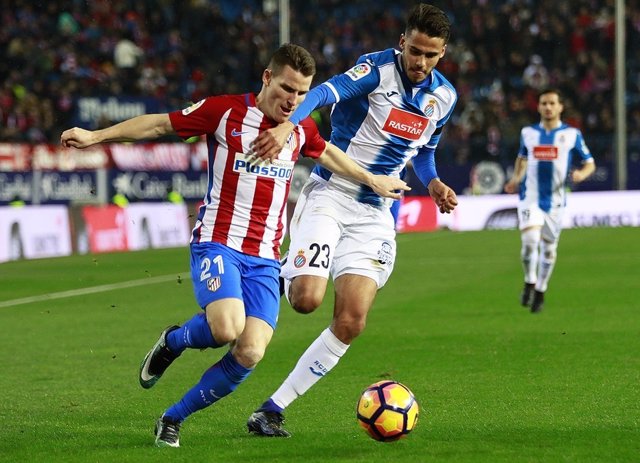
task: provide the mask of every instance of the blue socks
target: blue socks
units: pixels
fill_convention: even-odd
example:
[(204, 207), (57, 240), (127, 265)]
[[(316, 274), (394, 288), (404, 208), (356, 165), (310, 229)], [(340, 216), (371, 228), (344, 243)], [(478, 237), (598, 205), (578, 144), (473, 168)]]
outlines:
[(207, 407), (234, 391), (240, 383), (244, 381), (253, 370), (240, 365), (229, 351), (225, 356), (204, 373), (199, 382), (191, 389), (186, 393), (180, 401), (169, 408), (163, 415), (180, 422), (181, 422), (190, 415), (197, 411)]
[(261, 405), (258, 411), (269, 412), (276, 412), (281, 413), (285, 410), (284, 409), (280, 407), (270, 398), (265, 402)]
[(217, 343), (212, 334), (209, 326), (207, 322), (205, 313), (200, 312), (191, 319), (186, 322), (183, 326), (168, 333), (166, 337), (167, 346), (174, 354), (179, 355), (187, 348), (199, 348), (199, 349), (211, 347), (214, 348), (222, 346)]

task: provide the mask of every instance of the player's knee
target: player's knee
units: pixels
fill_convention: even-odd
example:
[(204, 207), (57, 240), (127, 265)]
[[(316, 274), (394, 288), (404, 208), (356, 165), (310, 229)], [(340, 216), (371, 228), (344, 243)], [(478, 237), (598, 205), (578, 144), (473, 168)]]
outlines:
[(254, 368), (262, 359), (264, 357), (265, 349), (260, 347), (256, 345), (236, 345), (233, 351), (233, 355), (240, 364), (246, 368)]
[(366, 317), (352, 317), (344, 318), (345, 317), (334, 320), (332, 330), (337, 338), (342, 342), (349, 345), (353, 340), (363, 332), (366, 326)]
[(521, 237), (522, 244), (521, 249), (521, 257), (524, 259), (528, 259), (535, 252), (539, 245), (540, 241), (540, 231), (537, 229), (529, 229), (522, 232)]
[(306, 286), (304, 287), (293, 288), (290, 294), (290, 301), (293, 308), (299, 313), (306, 314), (313, 312), (321, 305), (323, 299), (324, 293)]
[(218, 344), (223, 345), (236, 340), (242, 332), (244, 328), (244, 324), (242, 320), (238, 320), (231, 318), (222, 318), (224, 319), (219, 319), (214, 322), (209, 321), (209, 326), (214, 338)]
[(555, 260), (557, 255), (557, 243), (555, 242), (551, 243), (544, 241), (543, 241), (542, 245), (542, 249), (543, 257), (547, 260)]

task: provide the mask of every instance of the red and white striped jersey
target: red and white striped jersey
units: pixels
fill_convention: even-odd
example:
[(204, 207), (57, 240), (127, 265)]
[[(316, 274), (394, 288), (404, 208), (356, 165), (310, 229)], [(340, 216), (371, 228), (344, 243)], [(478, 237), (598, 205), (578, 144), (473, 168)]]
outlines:
[(169, 113), (172, 125), (177, 134), (183, 138), (206, 134), (208, 151), (208, 184), (207, 191), (192, 233), (191, 242), (196, 243), (213, 241), (249, 255), (273, 259), (280, 259), (279, 250), (283, 233), (282, 217), (289, 191), (294, 165), (300, 154), (317, 159), (324, 151), (326, 143), (320, 135), (314, 121), (308, 117), (296, 127), (277, 159), (270, 162), (253, 162), (249, 161), (250, 144), (261, 132), (277, 125), (257, 108), (254, 94), (210, 96), (183, 110)]

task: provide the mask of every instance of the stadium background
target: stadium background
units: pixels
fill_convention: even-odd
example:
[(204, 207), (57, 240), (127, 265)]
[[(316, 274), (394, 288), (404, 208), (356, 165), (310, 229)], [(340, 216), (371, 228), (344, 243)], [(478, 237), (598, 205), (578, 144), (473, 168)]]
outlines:
[[(108, 204), (115, 195), (125, 196), (130, 203), (163, 202), (173, 190), (186, 199), (189, 217), (204, 194), (206, 153), (202, 142), (183, 143), (171, 138), (154, 144), (100, 146), (91, 151), (61, 150), (59, 134), (68, 127), (100, 128), (139, 114), (179, 109), (208, 95), (260, 90), (258, 76), (280, 39), (277, 0), (163, 1), (53, 1), (42, 3), (2, 0), (0, 40), (0, 206), (12, 204), (69, 206), (73, 251), (88, 249), (82, 241), (85, 218), (93, 213), (78, 208)], [(560, 87), (566, 95), (564, 120), (582, 130), (599, 166), (594, 176), (573, 189), (580, 191), (608, 191), (617, 189), (614, 80), (615, 28), (615, 1), (464, 1), (434, 2), (448, 13), (453, 25), (448, 51), (438, 67), (458, 89), (459, 101), (437, 151), (438, 173), (460, 195), (502, 195), (502, 186), (511, 169), (518, 146), (520, 127), (537, 121), (536, 93), (547, 85)], [(317, 59), (318, 71), (314, 84), (349, 68), (361, 53), (396, 46), (411, 1), (290, 0), (290, 40), (308, 48)], [(629, 0), (626, 4), (626, 190), (640, 190), (640, 48), (640, 2)], [(328, 107), (313, 113), (325, 138), (329, 138)], [(424, 189), (409, 169), (408, 182), (414, 187), (410, 195), (424, 196)], [(620, 222), (635, 225), (639, 219), (634, 219), (594, 218), (595, 223)], [(129, 241), (150, 242), (152, 238), (129, 236)], [(1, 242), (16, 230), (0, 230)], [(167, 235), (185, 235), (175, 229), (158, 232)], [(307, 172), (301, 164), (296, 181), (304, 178)], [(120, 220), (112, 210), (107, 222)], [(46, 239), (40, 238), (37, 247), (47, 247)], [(135, 245), (121, 243), (119, 247), (137, 249)], [(512, 213), (504, 223), (513, 227)]]
[[(640, 11), (637, 0), (626, 1), (629, 191), (612, 193), (613, 172), (613, 1), (437, 1), (454, 19), (454, 34), (443, 68), (462, 95), (438, 155), (441, 173), (462, 193), (469, 187), (472, 167), (485, 160), (505, 171), (513, 162), (519, 125), (537, 120), (532, 97), (535, 91), (522, 77), (534, 54), (540, 56), (551, 80), (569, 92), (568, 119), (582, 128), (599, 165), (595, 178), (570, 197), (570, 206), (585, 202), (571, 229), (563, 231), (560, 255), (544, 312), (534, 317), (517, 303), (522, 282), (517, 231), (400, 233), (395, 276), (378, 296), (366, 330), (334, 372), (287, 410), (287, 428), (295, 435), (292, 439), (264, 441), (246, 434), (246, 417), (289, 372), (297, 352), (302, 352), (331, 319), (331, 297), (317, 313), (302, 318), (283, 303), (277, 330), (265, 358), (248, 381), (216, 408), (194, 415), (181, 434), (182, 448), (170, 454), (153, 448), (152, 426), (163, 405), (178, 399), (221, 350), (189, 353), (173, 366), (152, 392), (138, 387), (136, 368), (162, 327), (191, 317), (194, 309), (186, 247), (20, 260), (0, 263), (0, 349), (3, 361), (0, 376), (1, 462), (198, 462), (205, 461), (350, 462), (636, 462), (640, 453), (640, 350), (637, 272), (639, 259), (638, 228), (619, 225), (640, 225), (638, 180)], [(0, 0), (0, 256), (14, 224), (25, 225), (15, 248), (39, 258), (87, 249), (81, 219), (112, 211), (99, 235), (99, 245), (141, 250), (156, 238), (168, 243), (189, 233), (184, 205), (166, 203), (168, 186), (178, 186), (189, 204), (199, 199), (201, 171), (199, 143), (120, 145), (75, 153), (58, 148), (59, 132), (78, 121), (95, 128), (136, 112), (178, 108), (204, 94), (243, 90), (252, 87), (267, 54), (277, 43), (277, 16), (254, 1), (53, 1)], [(360, 52), (396, 45), (407, 1), (292, 1), (292, 39), (311, 48), (321, 64), (317, 82), (348, 67)], [(363, 388), (385, 377), (402, 381), (414, 390), (422, 408), (418, 428), (405, 441), (390, 445), (373, 442), (356, 426), (354, 406)], [(123, 31), (130, 28), (144, 56), (132, 70), (118, 70), (112, 53)], [(462, 195), (457, 219), (488, 204), (504, 213), (514, 195)], [(156, 229), (153, 238), (142, 232), (157, 214), (181, 226)], [(120, 187), (133, 194), (128, 207), (105, 206)], [(71, 226), (77, 239), (70, 243), (61, 239)], [(513, 226), (512, 220), (500, 214), (497, 221)], [(128, 233), (134, 223), (141, 233)]]

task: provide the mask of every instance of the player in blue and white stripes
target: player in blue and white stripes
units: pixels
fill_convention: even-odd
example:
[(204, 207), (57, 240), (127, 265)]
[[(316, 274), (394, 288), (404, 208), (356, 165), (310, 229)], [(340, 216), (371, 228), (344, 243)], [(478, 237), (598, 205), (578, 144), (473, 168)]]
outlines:
[[(579, 129), (572, 127), (561, 121), (563, 106), (560, 92), (555, 89), (546, 89), (539, 94), (538, 111), (541, 117), (540, 123), (522, 128), (519, 151), (512, 176), (505, 185), (505, 191), (509, 193), (519, 192), (518, 216), (521, 235), (521, 256), (524, 272), (525, 285), (521, 297), (521, 305), (530, 307), (533, 314), (542, 310), (545, 292), (557, 258), (557, 249), (566, 201), (567, 179), (576, 184), (588, 178), (595, 170), (595, 163)], [(572, 169), (574, 154), (580, 157), (582, 165), (579, 169)]]
[[(324, 169), (314, 169), (299, 198), (291, 222), (289, 256), (281, 271), (285, 294), (295, 310), (308, 314), (321, 305), (330, 275), (334, 280), (335, 302), (332, 322), (307, 349), (284, 382), (248, 420), (249, 431), (260, 435), (286, 437), (290, 434), (282, 427), (284, 409), (326, 375), (339, 361), (355, 338), (363, 331), (377, 292), (387, 281), (393, 269), (396, 253), (395, 229), (389, 202), (369, 189)], [(369, 172), (399, 177), (410, 159), (417, 175), (442, 212), (451, 212), (457, 204), (456, 194), (437, 176), (434, 154), (444, 126), (452, 114), (457, 98), (456, 90), (435, 67), (445, 53), (451, 25), (444, 12), (430, 5), (418, 4), (411, 10), (404, 33), (400, 36), (399, 51), (393, 48), (361, 56), (354, 67), (313, 89), (291, 118), (292, 123), (280, 124), (286, 136), (299, 118), (304, 118), (316, 107), (333, 104), (331, 141)], [(259, 137), (254, 145), (257, 156), (263, 157), (265, 139)], [(286, 139), (275, 128), (265, 133), (273, 132), (276, 145)]]

